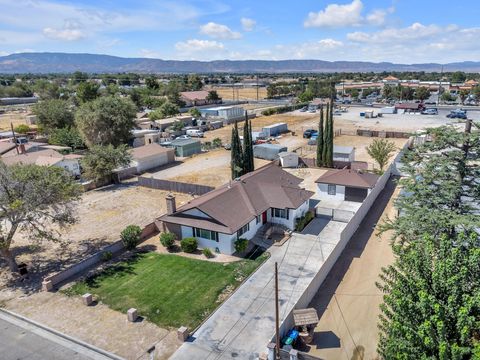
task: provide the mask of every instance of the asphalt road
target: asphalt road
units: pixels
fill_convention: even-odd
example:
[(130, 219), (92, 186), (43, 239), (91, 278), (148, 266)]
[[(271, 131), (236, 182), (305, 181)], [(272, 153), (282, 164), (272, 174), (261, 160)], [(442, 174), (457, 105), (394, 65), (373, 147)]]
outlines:
[(104, 360), (109, 358), (90, 349), (86, 348), (81, 345), (41, 328), (7, 315), (0, 313), (0, 359), (5, 360), (81, 360)]

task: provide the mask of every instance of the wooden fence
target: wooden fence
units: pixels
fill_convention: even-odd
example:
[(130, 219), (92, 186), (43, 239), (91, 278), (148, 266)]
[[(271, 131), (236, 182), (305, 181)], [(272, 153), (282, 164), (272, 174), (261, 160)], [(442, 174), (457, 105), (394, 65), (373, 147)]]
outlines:
[(198, 195), (202, 195), (215, 189), (214, 187), (196, 184), (186, 183), (168, 180), (154, 178), (150, 177), (140, 176), (138, 178), (138, 185), (150, 188), (175, 192), (182, 193)]

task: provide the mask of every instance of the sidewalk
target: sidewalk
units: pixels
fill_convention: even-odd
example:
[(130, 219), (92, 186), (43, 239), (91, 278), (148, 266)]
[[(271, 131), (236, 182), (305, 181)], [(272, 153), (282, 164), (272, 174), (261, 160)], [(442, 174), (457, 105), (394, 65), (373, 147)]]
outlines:
[(193, 334), (193, 340), (183, 344), (171, 358), (176, 360), (203, 359), (252, 359), (258, 357), (260, 353), (264, 352), (274, 333), (275, 326), (274, 309), (274, 263), (278, 261), (279, 275), (279, 281), (280, 315), (281, 321), (288, 315), (322, 266), (338, 242), (340, 233), (347, 224), (319, 219), (315, 220), (326, 223), (318, 228), (324, 228), (319, 236), (295, 234), (282, 247), (270, 247), (271, 257)]

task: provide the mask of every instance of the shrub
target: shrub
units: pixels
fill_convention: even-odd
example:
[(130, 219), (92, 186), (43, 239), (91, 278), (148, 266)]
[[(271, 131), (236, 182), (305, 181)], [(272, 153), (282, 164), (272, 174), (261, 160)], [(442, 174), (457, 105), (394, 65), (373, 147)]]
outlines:
[(176, 238), (175, 234), (169, 232), (165, 232), (160, 234), (160, 241), (163, 246), (168, 249), (170, 249), (174, 244)]
[(142, 230), (139, 226), (135, 225), (128, 225), (121, 233), (121, 239), (124, 245), (127, 250), (133, 250), (138, 244), (140, 240), (140, 237)]
[(212, 142), (212, 146), (215, 148), (223, 146), (222, 145), (222, 141), (221, 139), (217, 137), (218, 138), (214, 138)]
[(101, 260), (104, 262), (110, 261), (112, 259), (113, 255), (111, 251), (104, 251), (101, 255)]
[(194, 253), (197, 248), (198, 244), (197, 239), (193, 237), (188, 237), (190, 238), (185, 238), (181, 240), (181, 248), (184, 252), (189, 253)]
[(298, 219), (296, 225), (296, 231), (302, 231), (314, 217), (313, 213), (309, 211), (306, 214)]
[(19, 124), (14, 130), (16, 133), (25, 134), (30, 131), (30, 127), (28, 125), (24, 124)]
[(209, 248), (204, 248), (202, 251), (203, 255), (207, 258), (212, 258), (214, 256), (212, 252)]
[(234, 244), (235, 248), (235, 251), (239, 253), (243, 252), (247, 249), (248, 245), (248, 240), (243, 238), (240, 238), (236, 240)]

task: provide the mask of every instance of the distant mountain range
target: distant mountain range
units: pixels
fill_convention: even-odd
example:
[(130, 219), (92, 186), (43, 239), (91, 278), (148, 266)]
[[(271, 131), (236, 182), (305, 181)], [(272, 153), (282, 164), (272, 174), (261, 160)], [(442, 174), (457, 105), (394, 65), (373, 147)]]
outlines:
[(417, 64), (397, 64), (386, 62), (377, 63), (371, 62), (349, 61), (295, 60), (234, 60), (198, 61), (188, 61), (135, 58), (125, 58), (107, 55), (89, 54), (54, 53), (19, 53), (0, 57), (0, 73), (68, 73), (76, 71), (82, 71), (91, 73), (122, 72), (151, 73), (253, 73), (257, 72), (268, 73), (309, 72), (372, 72), (413, 71), (440, 72), (442, 68), (446, 72), (453, 71), (480, 72), (480, 62), (473, 62), (469, 61), (444, 64), (431, 63)]

